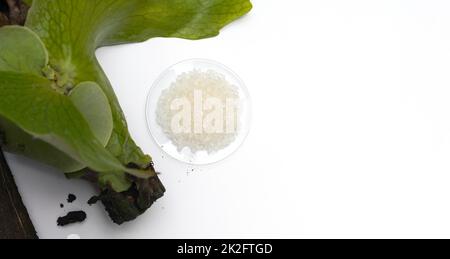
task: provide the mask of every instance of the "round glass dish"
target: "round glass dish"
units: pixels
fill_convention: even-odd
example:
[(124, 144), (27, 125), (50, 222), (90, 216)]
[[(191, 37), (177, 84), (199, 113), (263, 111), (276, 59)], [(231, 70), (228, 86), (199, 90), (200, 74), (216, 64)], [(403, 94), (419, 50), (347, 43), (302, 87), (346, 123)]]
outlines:
[[(251, 101), (248, 91), (243, 82), (236, 73), (225, 66), (215, 61), (202, 59), (191, 59), (183, 61), (172, 66), (165, 70), (158, 78), (152, 86), (148, 94), (146, 106), (146, 113), (147, 125), (150, 133), (156, 143), (165, 153), (178, 160), (185, 163), (195, 165), (202, 165), (213, 164), (226, 158), (236, 151), (244, 141), (249, 132), (251, 117)], [(169, 135), (165, 133), (163, 129), (158, 122), (157, 114), (158, 104), (163, 93), (173, 85), (181, 75), (188, 73), (194, 71), (198, 71), (203, 72), (212, 71), (222, 76), (230, 84), (234, 86), (234, 90), (238, 92), (237, 104), (238, 110), (236, 120), (236, 130), (234, 134), (234, 138), (231, 143), (222, 149), (211, 152), (204, 150), (193, 151), (187, 146), (181, 148), (173, 143)]]

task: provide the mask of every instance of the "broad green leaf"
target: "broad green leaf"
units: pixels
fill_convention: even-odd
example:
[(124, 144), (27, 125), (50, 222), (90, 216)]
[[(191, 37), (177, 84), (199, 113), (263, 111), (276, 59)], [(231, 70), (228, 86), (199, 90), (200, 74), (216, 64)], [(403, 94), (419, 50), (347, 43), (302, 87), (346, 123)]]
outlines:
[[(38, 75), (42, 75), (42, 68), (46, 66), (48, 62), (48, 56), (45, 48), (39, 37), (28, 28), (16, 26), (8, 26), (0, 29), (0, 71), (6, 71), (23, 72)], [(0, 131), (3, 137), (3, 146), (6, 151), (13, 153), (18, 153), (60, 169), (64, 172), (70, 172), (80, 170), (86, 167), (51, 145), (27, 133), (10, 121), (4, 118), (0, 117)]]
[[(24, 152), (40, 152), (36, 148), (43, 147), (42, 156), (47, 156), (54, 151), (39, 142), (29, 146), (27, 142), (33, 142), (33, 138), (46, 142), (92, 170), (107, 175), (107, 179), (123, 179), (125, 171), (143, 178), (151, 176), (125, 167), (109, 152), (104, 148), (104, 144), (108, 141), (112, 126), (112, 118), (108, 101), (97, 84), (90, 82), (80, 83), (68, 97), (54, 79), (44, 77), (40, 71), (48, 68), (44, 62), (48, 60), (46, 50), (42, 51), (42, 44), (32, 31), (26, 28), (13, 26), (0, 28), (0, 45), (0, 55), (4, 61), (0, 66), (0, 113), (2, 130), (13, 131), (15, 126), (22, 130), (4, 138), (9, 141), (13, 138), (24, 138), (15, 143), (23, 143), (24, 147), (17, 147)], [(26, 53), (30, 65), (10, 61), (11, 56), (20, 53)], [(65, 167), (76, 166), (72, 162), (61, 166)], [(114, 185), (118, 188), (126, 188), (123, 180), (121, 186)], [(38, 51), (27, 53), (28, 49), (33, 49)], [(96, 136), (102, 139), (104, 143), (100, 142)], [(26, 40), (27, 44), (18, 44)], [(88, 120), (94, 122), (89, 125)], [(40, 157), (38, 153), (33, 157)], [(63, 157), (61, 154), (55, 157)]]
[[(0, 38), (0, 71), (11, 71), (42, 75), (43, 69), (48, 63), (48, 55), (44, 45), (36, 34), (26, 27), (14, 26), (8, 26), (1, 29)], [(70, 97), (72, 101), (83, 115), (90, 126), (95, 136), (106, 146), (111, 134), (113, 126), (111, 111), (107, 97), (96, 83), (90, 82), (80, 83), (71, 93)]]
[(11, 153), (23, 155), (27, 157), (54, 167), (59, 169), (63, 172), (74, 172), (85, 168), (86, 166), (73, 159), (68, 155), (60, 151), (50, 144), (34, 137), (23, 130), (10, 121), (0, 116), (0, 133), (1, 139), (0, 143), (2, 146), (3, 150)]
[(110, 138), (113, 128), (112, 114), (108, 99), (100, 87), (95, 82), (84, 82), (79, 84), (71, 91), (69, 96), (72, 102), (82, 114), (89, 125), (96, 138), (101, 142), (103, 146), (106, 146)]
[[(47, 42), (47, 38), (62, 44), (58, 50), (59, 54), (75, 54), (74, 49), (65, 49), (64, 43), (79, 44), (78, 48), (87, 48), (83, 52), (101, 46), (143, 41), (155, 37), (176, 37), (190, 39), (198, 39), (216, 36), (221, 28), (250, 11), (252, 6), (249, 0), (51, 0), (35, 0), (29, 14), (27, 25), (34, 29)], [(54, 50), (58, 49), (56, 45)]]
[(0, 40), (0, 70), (5, 71), (20, 71), (27, 73), (38, 75), (42, 75), (42, 69), (48, 64), (48, 54), (42, 42), (37, 35), (27, 28), (16, 26), (8, 26), (1, 29)]
[(49, 143), (78, 161), (85, 164), (94, 170), (100, 172), (119, 172), (125, 170), (123, 166), (108, 152), (104, 148), (91, 132), (90, 127), (82, 115), (68, 97), (55, 90), (50, 81), (45, 78), (34, 75), (14, 72), (6, 72), (0, 71), (0, 115), (18, 126), (29, 134), (44, 141)]
[[(0, 29), (0, 71), (21, 72), (41, 76), (43, 68), (47, 66), (48, 56), (44, 46), (37, 35), (27, 28), (18, 26), (8, 26)], [(27, 133), (9, 120), (5, 118), (0, 118), (0, 128), (6, 141), (4, 145), (7, 151), (15, 153), (20, 153), (29, 157), (56, 167), (66, 172), (70, 172), (83, 169), (86, 165), (75, 160), (51, 145)], [(108, 101), (100, 88), (95, 83), (82, 83), (79, 88), (73, 91), (70, 98), (75, 105), (85, 118), (94, 134), (101, 142), (105, 146), (109, 139), (112, 129), (112, 116)]]
[(74, 85), (86, 81), (96, 82), (108, 97), (113, 116), (114, 128), (108, 144), (106, 148), (124, 164), (132, 163), (144, 168), (151, 162), (151, 158), (143, 153), (131, 138), (119, 103), (110, 84), (95, 58), (95, 51), (98, 47), (117, 44), (142, 41), (155, 37), (177, 37), (189, 39), (197, 39), (216, 36), (221, 28), (249, 11), (252, 6), (249, 0), (51, 0), (34, 0), (28, 16), (26, 25), (38, 34), (46, 46), (50, 56), (50, 66), (64, 75), (68, 82)]
[(104, 174), (100, 173), (99, 178), (98, 180), (101, 188), (104, 188), (108, 186), (108, 185), (118, 192), (122, 192), (128, 190), (130, 186), (130, 183), (125, 174), (117, 175), (119, 174)]
[(104, 34), (100, 34), (100, 45), (110, 45), (142, 41), (156, 37), (174, 37), (190, 39), (198, 39), (212, 37), (218, 35), (221, 28), (248, 12), (252, 7), (250, 1), (246, 0), (135, 0), (133, 1), (116, 1), (126, 3), (123, 7), (118, 7), (130, 11), (126, 12), (117, 12), (117, 17), (108, 17), (107, 22), (111, 25), (106, 27)]

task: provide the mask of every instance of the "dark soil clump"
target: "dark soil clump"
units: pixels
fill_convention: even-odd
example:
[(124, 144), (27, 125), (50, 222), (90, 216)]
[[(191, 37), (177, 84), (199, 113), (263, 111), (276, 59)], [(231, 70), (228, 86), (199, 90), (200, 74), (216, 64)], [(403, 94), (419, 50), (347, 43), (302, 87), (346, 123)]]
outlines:
[(80, 223), (86, 220), (87, 216), (85, 212), (83, 211), (71, 211), (73, 212), (69, 212), (66, 216), (58, 218), (57, 223), (58, 226), (64, 226), (75, 223)]
[(70, 203), (74, 202), (77, 198), (74, 194), (69, 194), (67, 200), (68, 203)]

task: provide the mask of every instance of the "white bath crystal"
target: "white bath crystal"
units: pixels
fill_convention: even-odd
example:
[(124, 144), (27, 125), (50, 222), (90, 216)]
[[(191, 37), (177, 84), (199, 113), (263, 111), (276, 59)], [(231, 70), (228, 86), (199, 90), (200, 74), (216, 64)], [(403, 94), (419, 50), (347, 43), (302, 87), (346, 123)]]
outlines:
[(162, 92), (157, 104), (156, 113), (156, 120), (164, 133), (171, 142), (177, 147), (178, 151), (189, 148), (191, 152), (205, 151), (211, 153), (219, 151), (230, 145), (236, 138), (239, 126), (239, 91), (237, 87), (228, 82), (224, 76), (216, 71), (210, 70), (203, 71), (199, 70), (194, 70), (179, 75), (176, 80), (171, 86)]

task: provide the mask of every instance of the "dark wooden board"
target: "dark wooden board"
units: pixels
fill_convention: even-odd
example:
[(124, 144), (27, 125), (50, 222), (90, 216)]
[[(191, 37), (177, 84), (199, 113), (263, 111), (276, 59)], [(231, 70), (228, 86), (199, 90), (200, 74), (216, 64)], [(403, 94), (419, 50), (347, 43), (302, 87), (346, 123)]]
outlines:
[(14, 180), (14, 178), (0, 147), (0, 239), (38, 239), (37, 235), (26, 208), (23, 203), (19, 192)]

